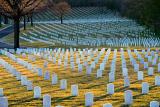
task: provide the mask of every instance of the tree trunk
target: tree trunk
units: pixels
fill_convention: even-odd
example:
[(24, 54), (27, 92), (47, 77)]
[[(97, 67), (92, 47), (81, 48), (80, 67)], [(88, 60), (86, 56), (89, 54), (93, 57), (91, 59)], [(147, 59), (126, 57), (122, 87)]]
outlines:
[(2, 25), (2, 16), (0, 14), (0, 28)]
[(8, 24), (8, 19), (5, 15), (4, 18), (4, 24)]
[(20, 29), (20, 25), (19, 27), (20, 22), (19, 18), (15, 18), (14, 21), (14, 48), (15, 50), (20, 47), (19, 42), (19, 37)]
[(27, 22), (30, 22), (30, 18), (31, 17), (27, 16)]
[(33, 18), (31, 14), (31, 25), (33, 28)]
[(24, 15), (24, 30), (26, 30), (26, 17)]
[(61, 24), (63, 24), (63, 16), (62, 14), (60, 18), (61, 20)]

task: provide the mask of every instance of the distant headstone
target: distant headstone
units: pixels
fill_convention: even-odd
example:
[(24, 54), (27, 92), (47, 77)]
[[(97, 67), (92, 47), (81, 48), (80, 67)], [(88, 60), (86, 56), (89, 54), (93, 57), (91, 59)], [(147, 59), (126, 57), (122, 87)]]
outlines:
[(25, 76), (21, 76), (21, 85), (27, 85), (27, 77)]
[(96, 65), (95, 66), (95, 62), (92, 62), (91, 64), (91, 68), (93, 68), (94, 69)]
[(52, 85), (54, 85), (58, 83), (58, 78), (57, 74), (54, 73), (52, 76)]
[(124, 77), (124, 87), (129, 87), (130, 86), (130, 82), (129, 77)]
[(83, 68), (82, 64), (78, 64), (78, 71), (81, 72), (82, 72), (82, 68), (83, 70), (82, 66)]
[(148, 62), (152, 62), (152, 56), (148, 56)]
[(109, 75), (109, 82), (114, 82), (115, 80), (115, 73), (114, 72), (110, 72)]
[(123, 76), (128, 76), (128, 69), (127, 68), (123, 68), (122, 73), (123, 71)]
[(160, 63), (158, 63), (158, 72), (160, 72)]
[(27, 90), (29, 91), (33, 90), (33, 86), (31, 81), (27, 81)]
[(98, 69), (97, 72), (97, 78), (103, 77), (102, 76), (102, 70)]
[(48, 64), (48, 61), (44, 61), (44, 68), (47, 68)]
[(85, 106), (92, 106), (93, 104), (94, 97), (93, 93), (89, 92), (87, 93), (85, 93)]
[(62, 62), (61, 63), (61, 59), (58, 59), (58, 65), (60, 66)]
[(17, 80), (21, 80), (21, 73), (20, 72), (16, 72), (16, 78)]
[(138, 73), (138, 80), (143, 80), (143, 72), (142, 71), (138, 71), (137, 75)]
[(100, 66), (100, 70), (102, 70), (103, 71), (105, 67), (104, 63), (101, 63)]
[(137, 72), (139, 71), (139, 64), (134, 64), (134, 71)]
[(144, 62), (144, 69), (147, 69), (148, 67), (148, 62)]
[(86, 69), (86, 74), (89, 75), (91, 74), (92, 70), (91, 66), (87, 66)]
[(49, 80), (50, 79), (50, 75), (49, 71), (46, 71), (44, 74), (44, 78), (45, 80)]
[(38, 76), (42, 76), (43, 74), (43, 72), (41, 68), (38, 68)]
[(153, 75), (154, 71), (153, 67), (149, 67), (148, 70), (148, 75), (151, 76)]

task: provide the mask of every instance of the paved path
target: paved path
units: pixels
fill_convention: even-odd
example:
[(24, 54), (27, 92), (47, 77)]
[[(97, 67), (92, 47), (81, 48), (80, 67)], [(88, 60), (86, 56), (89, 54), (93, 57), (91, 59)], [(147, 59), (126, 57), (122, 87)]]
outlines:
[[(12, 25), (9, 26), (4, 28), (0, 30), (0, 39), (14, 32), (14, 26)], [(0, 48), (13, 48), (13, 46), (6, 43), (0, 42)], [(21, 25), (20, 23), (20, 28), (23, 27), (22, 23)]]

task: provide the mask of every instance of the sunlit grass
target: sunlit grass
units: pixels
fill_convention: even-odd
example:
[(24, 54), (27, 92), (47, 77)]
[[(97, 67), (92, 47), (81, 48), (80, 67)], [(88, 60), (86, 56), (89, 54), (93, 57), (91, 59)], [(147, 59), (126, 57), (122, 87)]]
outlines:
[[(96, 72), (99, 67), (100, 62), (101, 63), (103, 59), (105, 54), (102, 55), (98, 63), (90, 76), (86, 76), (86, 72), (85, 74), (86, 68), (85, 70), (84, 68), (82, 73), (78, 73), (77, 66), (76, 64), (76, 68), (75, 71), (71, 71), (70, 67), (70, 63), (66, 70), (63, 66), (63, 62), (61, 66), (58, 66), (58, 64), (53, 64), (53, 62), (49, 62), (48, 68), (44, 68), (43, 67), (44, 59), (37, 57), (36, 61), (34, 62), (33, 62), (27, 58), (29, 57), (24, 58), (21, 56), (17, 56), (39, 67), (43, 68), (43, 70), (44, 71), (48, 70), (51, 75), (53, 72), (57, 74), (59, 79), (67, 79), (67, 83), (68, 85), (67, 90), (60, 90), (60, 82), (56, 85), (51, 85), (51, 79), (47, 81), (42, 78), (44, 77), (40, 77), (25, 68), (14, 62), (5, 56), (1, 56), (4, 60), (11, 64), (19, 71), (24, 75), (25, 75), (29, 78), (28, 79), (32, 81), (34, 86), (40, 86), (42, 89), (42, 95), (47, 94), (51, 95), (52, 97), (52, 106), (61, 105), (67, 107), (83, 107), (84, 105), (84, 94), (87, 92), (92, 92), (94, 95), (94, 106), (92, 107), (100, 107), (105, 103), (112, 103), (114, 107), (117, 107), (124, 106), (124, 91), (127, 90), (132, 90), (134, 98), (134, 102), (131, 107), (144, 107), (149, 106), (149, 102), (153, 100), (155, 100), (159, 101), (160, 95), (160, 87), (154, 86), (154, 79), (155, 75), (160, 75), (157, 71), (157, 64), (154, 68), (154, 76), (147, 76), (147, 70), (144, 70), (142, 64), (140, 67), (140, 71), (144, 71), (144, 77), (145, 77), (143, 81), (138, 81), (137, 78), (137, 73), (135, 73), (131, 64), (129, 61), (129, 57), (127, 52), (124, 52), (127, 66), (129, 72), (130, 82), (131, 83), (130, 87), (124, 87), (123, 84), (123, 79), (122, 74), (121, 63), (120, 52), (117, 53), (116, 70), (116, 80), (117, 81), (113, 82), (115, 86), (115, 94), (111, 95), (108, 95), (107, 92), (106, 88), (108, 83), (108, 74), (110, 71), (110, 66), (113, 56), (113, 51), (112, 51), (106, 64), (106, 67), (102, 78), (96, 78)], [(42, 96), (41, 99), (34, 99), (33, 96), (33, 91), (27, 91), (26, 87), (20, 85), (20, 81), (18, 81), (8, 73), (1, 67), (0, 72), (0, 87), (4, 88), (4, 95), (8, 97), (9, 101), (9, 106), (12, 107), (41, 107), (42, 105)], [(141, 94), (141, 83), (143, 82), (148, 82), (150, 86), (150, 90), (148, 94), (145, 95)], [(78, 84), (79, 86), (79, 95), (76, 97), (71, 96), (71, 92), (70, 88), (72, 84)], [(136, 58), (135, 54), (133, 52), (132, 55)], [(76, 55), (73, 57), (76, 58)], [(69, 57), (70, 59), (70, 54)]]

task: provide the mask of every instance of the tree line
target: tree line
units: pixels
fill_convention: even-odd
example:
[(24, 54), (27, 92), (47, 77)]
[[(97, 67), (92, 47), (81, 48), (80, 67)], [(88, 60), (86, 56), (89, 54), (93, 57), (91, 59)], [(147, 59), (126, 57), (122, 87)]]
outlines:
[(146, 25), (146, 27), (147, 27), (153, 30), (155, 33), (160, 34), (160, 0), (107, 0), (106, 6), (110, 9), (119, 11), (123, 16), (128, 17), (137, 21), (141, 24)]

